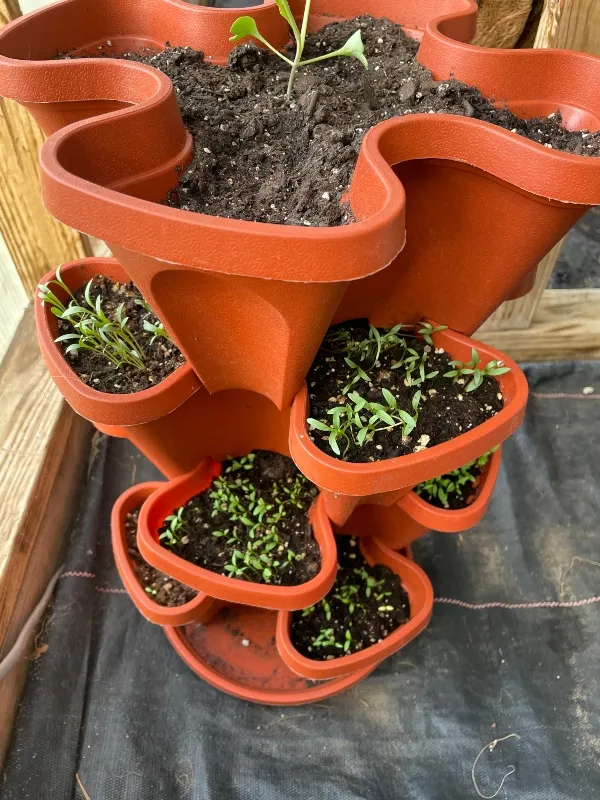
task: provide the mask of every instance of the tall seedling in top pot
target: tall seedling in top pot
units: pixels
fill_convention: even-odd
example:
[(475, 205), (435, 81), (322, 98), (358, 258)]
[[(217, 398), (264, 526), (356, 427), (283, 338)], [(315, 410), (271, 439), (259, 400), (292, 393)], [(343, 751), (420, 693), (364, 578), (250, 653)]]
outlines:
[(360, 29), (352, 34), (343, 46), (332, 52), (313, 58), (302, 60), (307, 34), (311, 0), (306, 0), (300, 30), (298, 27), (287, 0), (275, 0), (280, 13), (288, 23), (293, 34), (296, 46), (294, 60), (290, 59), (270, 44), (261, 34), (253, 17), (245, 16), (238, 18), (231, 27), (232, 36), (229, 41), (236, 42), (247, 37), (253, 37), (262, 43), (272, 52), (288, 64), (291, 69), (285, 97), (290, 101), (295, 78), (298, 68), (334, 57), (343, 56), (353, 57), (359, 60), (368, 69), (368, 63), (364, 53), (364, 49)]

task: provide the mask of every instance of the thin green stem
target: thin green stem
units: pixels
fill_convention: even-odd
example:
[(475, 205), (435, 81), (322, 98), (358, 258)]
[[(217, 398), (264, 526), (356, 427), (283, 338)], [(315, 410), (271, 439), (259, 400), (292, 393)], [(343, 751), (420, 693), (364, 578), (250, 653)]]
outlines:
[(303, 17), (301, 30), (299, 33), (296, 24), (293, 29), (296, 42), (296, 51), (294, 60), (292, 64), (286, 95), (286, 99), (290, 100), (293, 86), (298, 67), (301, 63), (301, 59), (304, 47), (310, 10), (311, 0), (306, 0)]

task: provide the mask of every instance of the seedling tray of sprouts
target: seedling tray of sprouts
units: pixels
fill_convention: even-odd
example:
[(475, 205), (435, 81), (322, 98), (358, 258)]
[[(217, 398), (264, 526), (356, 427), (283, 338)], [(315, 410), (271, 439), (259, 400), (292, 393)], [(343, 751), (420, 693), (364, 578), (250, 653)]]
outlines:
[(409, 598), (397, 574), (383, 564), (369, 565), (362, 556), (356, 537), (341, 537), (337, 538), (338, 558), (338, 569), (334, 585), (326, 597), (316, 604), (294, 613), (291, 630), (291, 637), (294, 647), (307, 658), (318, 660), (330, 660), (355, 653), (384, 640), (389, 634), (408, 621), (410, 614)]
[(471, 360), (467, 362), (454, 361), (443, 349), (434, 345), (432, 335), (445, 327), (422, 322), (415, 327), (398, 325), (390, 329), (379, 329), (359, 320), (332, 327), (326, 336), (308, 374), (310, 416), (307, 421), (313, 443), (330, 456), (349, 462), (371, 462), (406, 455), (447, 441), (490, 419), (503, 408), (503, 397), (496, 377), (510, 370), (499, 361), (482, 362), (476, 349), (472, 349)]
[(272, 452), (258, 451), (245, 456), (223, 462), (221, 475), (215, 478), (209, 487), (169, 515), (159, 533), (159, 542), (185, 560), (221, 575), (246, 581), (277, 586), (290, 586), (304, 583), (312, 579), (320, 569), (320, 555), (307, 514), (317, 494), (317, 488), (299, 473), (291, 459)]

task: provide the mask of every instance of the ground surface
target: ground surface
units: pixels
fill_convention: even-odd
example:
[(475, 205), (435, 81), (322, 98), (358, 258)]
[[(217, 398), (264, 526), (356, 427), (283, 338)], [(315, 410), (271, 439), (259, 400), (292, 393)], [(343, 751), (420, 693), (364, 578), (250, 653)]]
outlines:
[(254, 706), (221, 694), (195, 677), (174, 654), (161, 630), (142, 620), (123, 591), (112, 561), (108, 529), (110, 508), (118, 494), (133, 483), (157, 477), (154, 469), (125, 442), (102, 442), (86, 488), (63, 579), (59, 582), (50, 623), (40, 641), (49, 646), (32, 668), (0, 790), (2, 800), (83, 799), (74, 776), (78, 773), (91, 800), (246, 800), (326, 798), (330, 800), (477, 800), (470, 769), (485, 744), (513, 732), (519, 735), (482, 754), (475, 771), (481, 794), (492, 795), (510, 764), (516, 768), (497, 797), (512, 800), (569, 800), (596, 797), (600, 751), (600, 568), (577, 558), (600, 562), (600, 476), (597, 441), (600, 418), (600, 364), (543, 364), (528, 370), (533, 394), (524, 426), (505, 448), (503, 466), (489, 514), (475, 530), (460, 536), (431, 534), (415, 547), (416, 559), (431, 576), (437, 600), (430, 628), (348, 693), (309, 707), (286, 709)]

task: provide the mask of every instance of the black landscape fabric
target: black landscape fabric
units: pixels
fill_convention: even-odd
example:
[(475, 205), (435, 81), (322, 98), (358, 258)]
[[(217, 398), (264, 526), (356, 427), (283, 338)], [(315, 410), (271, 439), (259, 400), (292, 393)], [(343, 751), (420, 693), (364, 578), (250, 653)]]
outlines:
[[(478, 797), (472, 778), (473, 763), (486, 744), (511, 734), (518, 734), (482, 752), (474, 768), (480, 796), (493, 795), (505, 774), (511, 771), (497, 797), (512, 800), (591, 800), (600, 796), (600, 565), (600, 481), (600, 363), (534, 365), (527, 369), (532, 393), (524, 426), (505, 446), (502, 469), (489, 513), (475, 529), (460, 535), (430, 534), (414, 547), (415, 557), (432, 579), (436, 600), (432, 622), (425, 632), (349, 692), (311, 706), (288, 708), (258, 706), (224, 695), (195, 676), (173, 652), (161, 629), (144, 621), (125, 594), (113, 563), (108, 520), (113, 502), (130, 484), (158, 477), (155, 469), (126, 442), (103, 439), (83, 491), (65, 569), (70, 575), (60, 579), (42, 642), (49, 646), (31, 668), (0, 787), (1, 800), (270, 800), (464, 800)], [(78, 788), (76, 773), (87, 793)]]

